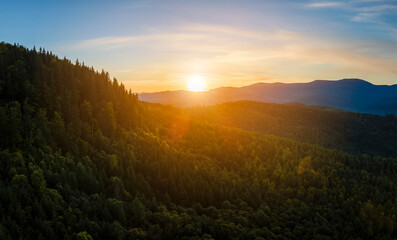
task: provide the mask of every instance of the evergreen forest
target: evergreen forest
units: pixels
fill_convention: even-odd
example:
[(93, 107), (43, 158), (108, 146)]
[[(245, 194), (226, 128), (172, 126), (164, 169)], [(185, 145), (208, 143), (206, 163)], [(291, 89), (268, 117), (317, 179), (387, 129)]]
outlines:
[(103, 70), (99, 71), (80, 62), (58, 57), (45, 49), (28, 49), (20, 45), (1, 42), (0, 50), (0, 239), (256, 239), (397, 239), (397, 117), (392, 114), (383, 116), (348, 112), (330, 108), (290, 104), (278, 104), (241, 101), (209, 106), (182, 108), (139, 101), (138, 96)]

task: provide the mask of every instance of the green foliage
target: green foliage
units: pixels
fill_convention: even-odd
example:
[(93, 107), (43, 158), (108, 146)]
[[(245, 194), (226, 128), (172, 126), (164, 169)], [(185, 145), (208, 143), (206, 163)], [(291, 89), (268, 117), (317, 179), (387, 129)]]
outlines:
[(374, 155), (389, 156), (397, 156), (397, 138), (395, 133), (397, 130), (397, 118), (392, 114), (385, 116), (367, 114), (355, 113), (329, 108), (312, 106), (307, 106), (300, 104), (282, 104), (265, 103), (246, 101), (240, 101), (238, 102), (228, 103), (205, 107), (201, 106), (185, 110), (191, 117), (198, 120), (231, 127), (235, 127), (251, 131), (291, 138), (302, 142), (306, 142), (322, 146), (341, 150), (353, 153), (365, 153)]
[[(0, 43), (0, 137), (0, 239), (7, 239), (393, 239), (397, 237), (397, 158), (381, 156), (396, 156), (393, 148), (396, 137), (396, 120), (394, 116), (383, 117), (342, 112), (331, 112), (327, 109), (289, 105), (260, 105), (244, 102), (184, 110), (160, 105), (139, 102), (137, 97), (103, 71), (99, 73), (79, 63), (74, 64), (44, 51), (31, 51), (19, 46)], [(388, 140), (379, 138), (389, 129)], [(348, 127), (357, 126), (345, 134), (344, 123)], [(369, 144), (371, 137), (379, 142)], [(346, 151), (330, 150), (324, 146)]]
[(89, 234), (85, 231), (81, 232), (79, 232), (76, 236), (76, 240), (93, 240), (93, 239), (90, 234)]

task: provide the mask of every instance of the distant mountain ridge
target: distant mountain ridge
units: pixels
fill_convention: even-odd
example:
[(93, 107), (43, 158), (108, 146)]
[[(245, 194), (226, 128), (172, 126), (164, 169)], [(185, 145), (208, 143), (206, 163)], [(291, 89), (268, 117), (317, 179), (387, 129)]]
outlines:
[(337, 108), (349, 111), (378, 114), (397, 113), (397, 84), (391, 85), (376, 85), (361, 79), (344, 79), (336, 81), (326, 80), (317, 80), (306, 83), (258, 83), (243, 87), (223, 87), (203, 92), (173, 91), (169, 91), (150, 93), (142, 93), (138, 95), (140, 100), (150, 102), (166, 104), (170, 104), (179, 107), (189, 107), (197, 105), (211, 105), (242, 100), (277, 103), (300, 103), (308, 105), (317, 105)]

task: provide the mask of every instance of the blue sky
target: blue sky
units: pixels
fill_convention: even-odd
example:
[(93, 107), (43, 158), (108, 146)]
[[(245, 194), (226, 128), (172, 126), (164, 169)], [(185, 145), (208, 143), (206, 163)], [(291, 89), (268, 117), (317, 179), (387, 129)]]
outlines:
[(104, 69), (135, 92), (186, 89), (186, 80), (192, 76), (199, 75), (205, 79), (209, 88), (224, 86), (240, 86), (260, 82), (306, 82), (318, 79), (335, 79), (355, 77), (362, 78), (377, 84), (397, 84), (397, 1), (376, 0), (326, 1), (248, 1), (168, 1), (164, 0), (160, 1), (34, 1), (2, 0), (0, 11), (0, 41), (20, 44), (30, 48), (42, 46), (61, 57), (65, 56), (73, 60), (78, 59), (99, 70)]

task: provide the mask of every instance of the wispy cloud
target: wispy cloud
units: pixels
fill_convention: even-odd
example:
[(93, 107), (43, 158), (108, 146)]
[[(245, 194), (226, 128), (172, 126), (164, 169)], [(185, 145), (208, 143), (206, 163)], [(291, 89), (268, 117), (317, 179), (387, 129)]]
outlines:
[(354, 22), (361, 23), (368, 23), (375, 24), (370, 27), (383, 31), (388, 32), (392, 38), (396, 39), (394, 31), (395, 27), (391, 26), (389, 21), (385, 20), (387, 15), (397, 14), (397, 2), (389, 0), (349, 0), (344, 2), (338, 1), (321, 1), (311, 2), (304, 5), (305, 8), (310, 8), (314, 10), (324, 8), (339, 8), (343, 11), (350, 13), (349, 19)]
[(386, 30), (390, 28), (386, 22), (382, 21), (382, 17), (388, 14), (395, 14), (397, 11), (397, 5), (391, 4), (371, 4), (373, 5), (362, 7), (356, 7), (354, 10), (359, 13), (357, 13), (352, 19), (353, 21), (360, 22), (374, 23), (379, 25), (381, 27)]
[(354, 0), (351, 2), (358, 3), (368, 3), (379, 2), (383, 2), (386, 0)]
[(387, 4), (379, 4), (381, 5), (376, 5), (360, 8), (357, 10), (364, 12), (378, 12), (390, 10), (397, 10), (397, 5)]
[(159, 34), (137, 35), (131, 36), (109, 37), (105, 37), (93, 39), (86, 40), (78, 42), (67, 47), (76, 49), (81, 48), (90, 48), (103, 47), (105, 51), (117, 48), (123, 47), (127, 44), (137, 44), (163, 40), (170, 41), (183, 41), (188, 40), (199, 39), (203, 37), (203, 35), (193, 34), (175, 33), (171, 34), (165, 33)]
[(315, 2), (307, 4), (304, 6), (307, 8), (329, 8), (340, 7), (346, 5), (342, 2)]
[(363, 13), (359, 13), (351, 19), (354, 21), (359, 22), (367, 22), (378, 23), (378, 21), (376, 21), (376, 17), (379, 15), (376, 13), (369, 13), (365, 12)]
[[(383, 45), (376, 42), (358, 41), (341, 41), (334, 39), (319, 38), (281, 29), (271, 31), (255, 30), (215, 25), (195, 25), (190, 24), (172, 28), (165, 28), (158, 32), (131, 36), (98, 38), (80, 42), (70, 46), (78, 49), (87, 46), (94, 51), (98, 52), (110, 49), (121, 52), (145, 51), (150, 56), (141, 57), (135, 59), (134, 71), (115, 71), (117, 77), (121, 76), (123, 80), (132, 80), (141, 87), (142, 80), (157, 81), (160, 86), (177, 86), (187, 75), (198, 72), (209, 76), (212, 80), (213, 87), (221, 85), (234, 85), (233, 83), (245, 84), (270, 79), (281, 81), (295, 81), (300, 78), (313, 79), (317, 72), (316, 66), (331, 66), (332, 70), (347, 73), (360, 73), (364, 75), (369, 73), (397, 75), (397, 53), (393, 46)], [(387, 52), (390, 56), (383, 56), (381, 52)], [(328, 73), (323, 68), (321, 74)], [(151, 59), (145, 61), (146, 57)]]

